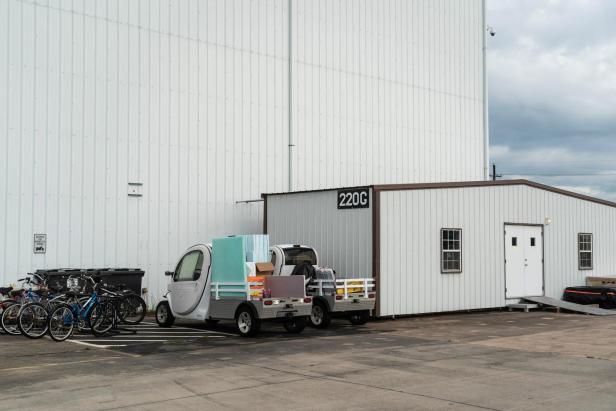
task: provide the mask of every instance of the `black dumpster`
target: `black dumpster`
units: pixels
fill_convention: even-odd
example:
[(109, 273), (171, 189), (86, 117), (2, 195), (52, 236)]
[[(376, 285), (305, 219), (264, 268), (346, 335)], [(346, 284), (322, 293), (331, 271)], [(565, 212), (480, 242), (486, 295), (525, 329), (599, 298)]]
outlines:
[(592, 304), (597, 305), (601, 308), (606, 309), (616, 309), (616, 288), (596, 286), (580, 286), (578, 287), (569, 287), (565, 289), (563, 296), (563, 300), (566, 301), (579, 304), (591, 305)]
[[(122, 286), (122, 288), (129, 289), (140, 295), (142, 290), (142, 279), (144, 275), (144, 271), (140, 269), (122, 268), (89, 268), (85, 269), (67, 268), (62, 269), (53, 269), (37, 270), (36, 274), (46, 278), (48, 286), (61, 291), (67, 291), (67, 279), (72, 276), (79, 276), (86, 274), (91, 276), (112, 287)], [(87, 281), (86, 286), (86, 292), (92, 292), (91, 284)]]

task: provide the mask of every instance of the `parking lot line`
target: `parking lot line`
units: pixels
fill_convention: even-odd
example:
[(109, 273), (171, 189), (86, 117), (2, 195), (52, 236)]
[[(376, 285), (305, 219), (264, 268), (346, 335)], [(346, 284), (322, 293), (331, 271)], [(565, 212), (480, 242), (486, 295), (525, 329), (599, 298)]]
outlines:
[(107, 361), (111, 359), (119, 359), (123, 357), (117, 357), (109, 357), (92, 359), (76, 361), (65, 362), (51, 363), (43, 363), (34, 365), (17, 367), (11, 368), (7, 368), (2, 370), (3, 372), (14, 371), (29, 369), (33, 369), (47, 367), (53, 367), (63, 365), (63, 366), (71, 364), (78, 364), (89, 363), (94, 362)]
[(74, 340), (70, 339), (72, 340), (67, 340), (67, 341), (82, 345), (99, 348), (103, 348), (122, 347), (126, 347), (126, 344), (92, 344), (87, 342)]
[[(237, 336), (237, 334), (213, 330), (201, 330), (203, 331), (212, 333), (228, 335), (233, 336)], [(199, 329), (187, 327), (179, 326), (174, 325), (170, 328), (173, 329), (178, 329), (195, 330), (199, 330)], [(141, 324), (154, 325), (158, 325), (155, 323), (142, 321)]]
[[(124, 340), (126, 338), (136, 338), (140, 337), (151, 338), (218, 338), (224, 338), (224, 336), (218, 336), (196, 335), (176, 335), (154, 334), (146, 334), (148, 335), (140, 334), (127, 334), (123, 335), (119, 335), (109, 336), (109, 338), (120, 339)], [(96, 341), (100, 341), (97, 339), (92, 339), (92, 336), (84, 336), (79, 339), (81, 341), (87, 341), (91, 340)]]
[[(86, 340), (68, 340), (75, 343), (94, 342), (147, 342), (165, 342), (168, 340), (160, 339), (135, 339), (129, 340), (125, 339), (121, 340), (113, 339), (105, 339), (101, 340), (97, 339), (90, 339)], [(103, 345), (91, 344), (89, 345), (91, 345), (99, 347), (103, 347)]]

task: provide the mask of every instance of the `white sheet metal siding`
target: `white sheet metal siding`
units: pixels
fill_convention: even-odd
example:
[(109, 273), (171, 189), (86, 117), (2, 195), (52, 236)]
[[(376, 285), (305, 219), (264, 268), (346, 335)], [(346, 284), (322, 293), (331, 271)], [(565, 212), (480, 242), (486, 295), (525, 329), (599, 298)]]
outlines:
[[(0, 284), (10, 283), (28, 271), (43, 267), (139, 266), (148, 272), (144, 285), (151, 290), (150, 304), (159, 299), (167, 281), (163, 274), (188, 246), (216, 236), (262, 230), (262, 205), (234, 203), (238, 200), (259, 199), (262, 192), (286, 190), (286, 1), (123, 1), (32, 1), (0, 0), (0, 256)], [(47, 255), (32, 254), (32, 233), (48, 234)], [(141, 198), (127, 196), (129, 182), (143, 183)]]
[[(139, 266), (147, 271), (144, 285), (150, 289), (150, 304), (159, 299), (167, 279), (162, 274), (188, 246), (225, 234), (261, 231), (262, 206), (235, 202), (256, 198), (263, 192), (277, 192), (287, 189), (288, 139), (288, 13), (286, 0), (248, 1), (150, 0), (5, 0), (0, 5), (0, 284), (10, 283), (28, 271), (46, 267)], [(481, 0), (428, 0), (406, 1), (348, 0), (339, 2), (302, 0), (293, 2), (293, 132), (296, 137), (294, 189), (364, 183), (480, 179), (482, 167)], [(32, 234), (47, 233), (49, 246), (45, 255), (32, 254)], [(141, 183), (142, 197), (128, 197), (128, 182)]]
[[(585, 284), (585, 276), (616, 276), (616, 208), (598, 204), (526, 186), (511, 186), (395, 191), (381, 193), (380, 214), (380, 312), (382, 316), (500, 307), (505, 305), (504, 238), (504, 223), (543, 224), (546, 217), (552, 218), (552, 224), (545, 226), (544, 253), (545, 296), (561, 298), (564, 287)], [(440, 232), (441, 228), (462, 228), (463, 274), (440, 274)], [(577, 236), (581, 232), (594, 233), (594, 271), (578, 271)]]
[(353, 0), (347, 1), (303, 0), (294, 3), (294, 28), (298, 29), (293, 39), (294, 57), (293, 128), (295, 136), (294, 161), (297, 165), (293, 190), (392, 183), (483, 180), (483, 144), (484, 140), (483, 107), (482, 0)]
[[(337, 210), (337, 191), (318, 192), (268, 196), (267, 205), (267, 229), (271, 244), (299, 244), (314, 246), (319, 254), (321, 265), (333, 267), (340, 277), (352, 278), (365, 277), (372, 277), (372, 208)], [(369, 201), (373, 201), (371, 192)]]

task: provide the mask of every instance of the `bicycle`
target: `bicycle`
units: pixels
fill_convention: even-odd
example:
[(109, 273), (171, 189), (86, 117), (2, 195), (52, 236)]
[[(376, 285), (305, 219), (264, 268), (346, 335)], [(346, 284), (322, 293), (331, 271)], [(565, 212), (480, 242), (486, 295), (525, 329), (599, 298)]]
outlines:
[[(48, 294), (48, 290), (45, 287), (45, 279), (35, 274), (27, 274), (30, 276), (19, 280), (22, 284), (22, 290), (12, 293), (15, 297), (15, 301), (3, 309), (2, 315), (0, 319), (0, 326), (7, 334), (14, 335), (22, 334), (30, 338), (40, 338), (46, 333), (47, 315), (47, 311), (42, 303)], [(34, 287), (40, 288), (36, 291)]]
[[(91, 276), (82, 276), (93, 283), (93, 290), (88, 298), (78, 292), (77, 287), (73, 286), (69, 292), (65, 293), (66, 301), (58, 304), (50, 312), (48, 318), (48, 331), (51, 337), (55, 341), (63, 341), (69, 338), (73, 333), (76, 325), (79, 330), (89, 330), (95, 335), (100, 335), (107, 332), (114, 324), (115, 310), (109, 314), (109, 304), (100, 298), (99, 292), (101, 287), (100, 283), (95, 281)], [(111, 326), (109, 323), (110, 314), (112, 319)]]

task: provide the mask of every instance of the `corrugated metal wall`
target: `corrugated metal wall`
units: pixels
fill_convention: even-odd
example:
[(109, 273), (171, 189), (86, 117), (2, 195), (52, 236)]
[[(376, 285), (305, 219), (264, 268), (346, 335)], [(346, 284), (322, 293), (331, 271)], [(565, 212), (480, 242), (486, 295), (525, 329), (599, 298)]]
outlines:
[[(187, 246), (224, 234), (261, 231), (262, 206), (235, 202), (259, 197), (260, 193), (287, 189), (288, 139), (288, 16), (286, 0), (248, 1), (146, 0), (5, 0), (0, 2), (0, 160), (0, 284), (10, 283), (27, 271), (45, 267), (88, 266), (138, 266), (146, 269), (151, 304), (159, 297), (166, 281), (162, 274)], [(294, 188), (393, 182), (479, 179), (482, 173), (481, 0), (351, 0), (339, 1), (293, 1), (293, 131), (296, 138)], [(32, 234), (47, 233), (49, 247), (45, 256), (32, 254)], [(144, 184), (136, 187), (143, 197), (128, 197), (129, 182)]]
[[(564, 287), (585, 284), (585, 276), (616, 276), (616, 208), (585, 201), (530, 187), (518, 186), (395, 191), (381, 193), (380, 270), (380, 303), (381, 315), (409, 314), (497, 307), (505, 306), (504, 239), (504, 223), (543, 224), (546, 217), (552, 218), (552, 224), (545, 226), (544, 236), (545, 268), (545, 295), (561, 299)], [(463, 228), (463, 274), (440, 274), (440, 228)], [(578, 271), (577, 236), (580, 232), (594, 233), (594, 271)]]
[(294, 161), (297, 165), (294, 184), (296, 190), (389, 183), (483, 180), (483, 134), (482, 0), (352, 0), (348, 1), (304, 0), (296, 3), (294, 47), (295, 62), (293, 124), (296, 141)]
[[(153, 291), (150, 303), (159, 298), (167, 279), (163, 275), (188, 246), (225, 234), (262, 231), (262, 205), (235, 204), (237, 200), (258, 199), (262, 192), (286, 189), (286, 2), (231, 1), (25, 1), (0, 1), (0, 133), (2, 162), (0, 168), (0, 283), (9, 283), (27, 271), (42, 267), (140, 266), (148, 272), (145, 285)], [(32, 233), (48, 234), (47, 255), (32, 254)], [(128, 197), (128, 182), (142, 183), (142, 197)]]
[[(267, 203), (267, 229), (271, 244), (299, 244), (314, 246), (319, 254), (321, 265), (332, 267), (336, 270), (339, 276), (349, 278), (372, 277), (372, 208), (338, 210), (337, 205), (337, 191), (318, 192), (268, 196)], [(372, 204), (372, 194), (370, 194), (370, 204)]]

